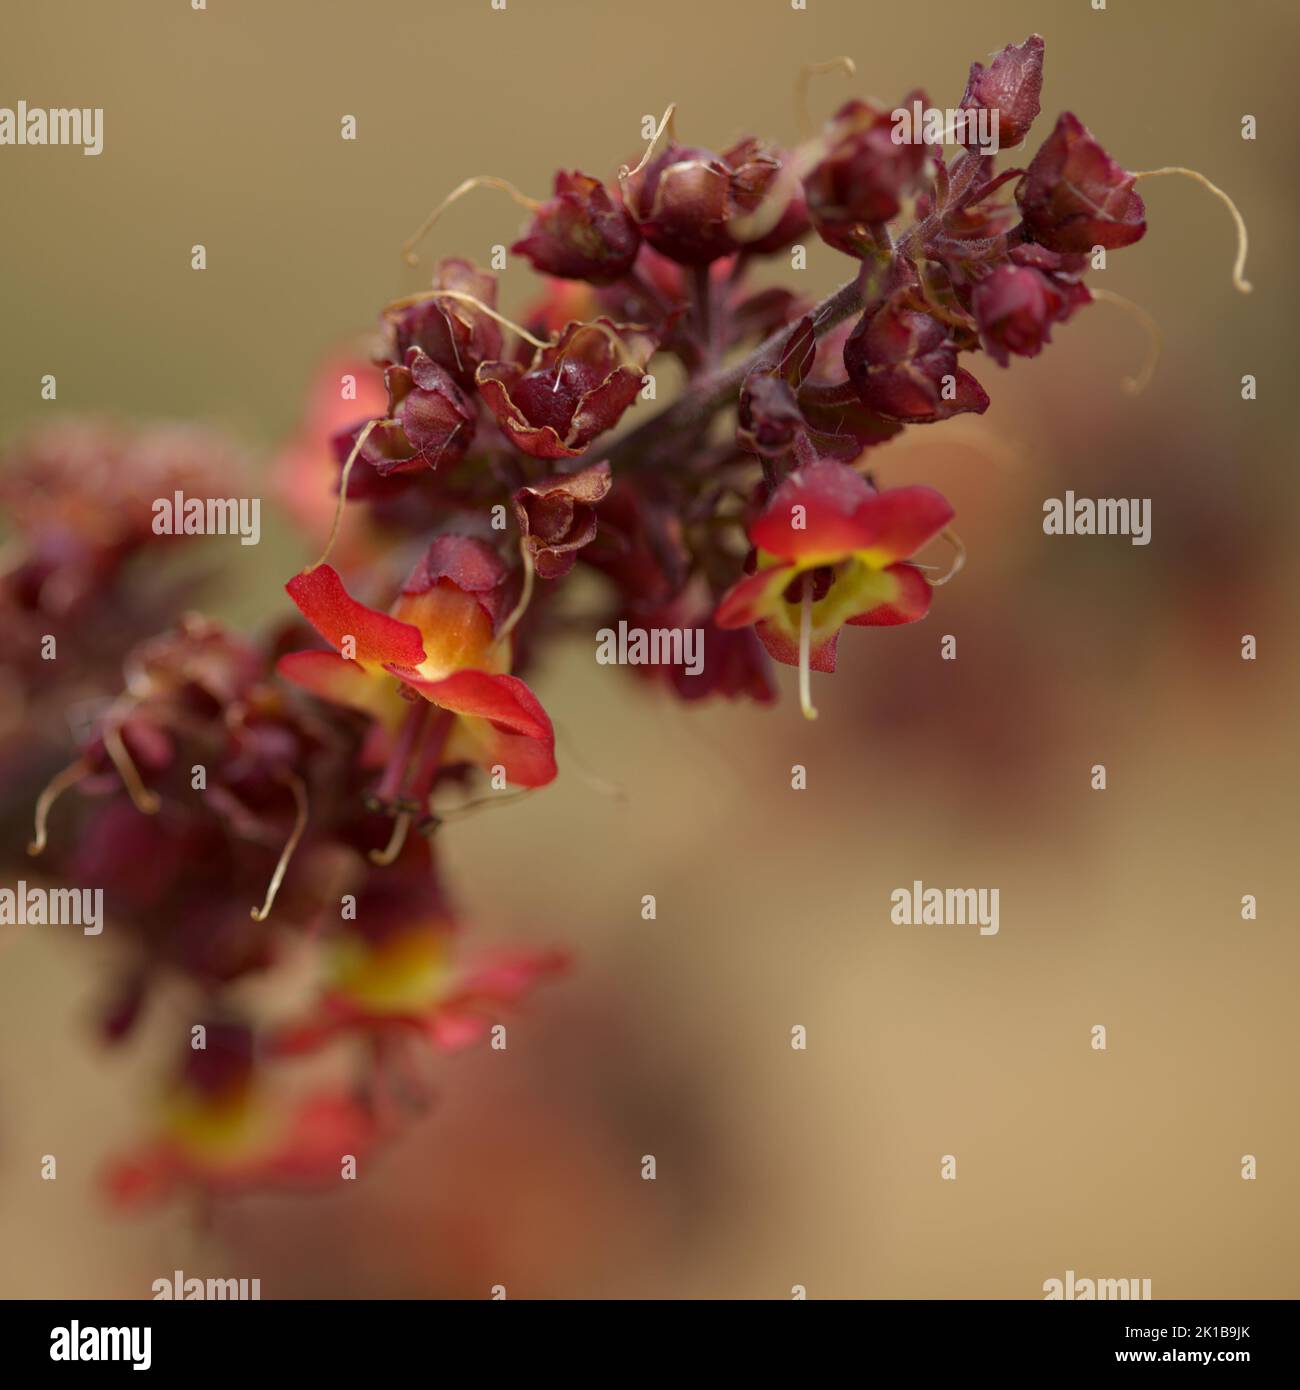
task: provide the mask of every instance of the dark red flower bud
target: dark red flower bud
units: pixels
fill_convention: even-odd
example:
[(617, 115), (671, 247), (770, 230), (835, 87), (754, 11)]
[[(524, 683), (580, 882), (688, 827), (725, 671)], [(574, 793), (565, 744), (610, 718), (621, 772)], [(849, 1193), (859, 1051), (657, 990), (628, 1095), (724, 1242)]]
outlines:
[(517, 521), (531, 553), (537, 573), (544, 578), (557, 578), (567, 573), (575, 562), (577, 551), (594, 539), (597, 529), (595, 505), (605, 497), (611, 486), (609, 462), (603, 461), (572, 474), (555, 476), (543, 482), (523, 487), (514, 493), (512, 500)]
[(682, 264), (705, 264), (765, 239), (777, 229), (799, 190), (790, 171), (774, 148), (748, 138), (720, 155), (701, 149), (673, 145), (625, 181), (626, 205), (647, 241), (659, 251)]
[(537, 350), (528, 369), (517, 363), (498, 361), (483, 362), (477, 373), (478, 389), (507, 437), (523, 452), (538, 458), (555, 459), (580, 455), (598, 434), (613, 427), (641, 389), (645, 365), (656, 346), (653, 338), (642, 330), (602, 318), (589, 323), (570, 323), (556, 342)]
[(1146, 231), (1144, 203), (1134, 188), (1135, 178), (1112, 160), (1073, 113), (1062, 113), (1053, 131), (1036, 154), (1015, 193), (1026, 227), (1033, 240), (1057, 252), (1086, 252), (1097, 246), (1113, 250), (1139, 241)]
[(998, 113), (997, 141), (1003, 148), (1017, 145), (1024, 139), (1039, 112), (1043, 73), (1044, 40), (1036, 34), (1030, 36), (1022, 46), (1007, 45), (986, 69), (979, 61), (972, 63), (965, 93), (960, 104), (961, 109), (970, 110), (984, 109)]
[[(451, 467), (462, 459), (474, 437), (477, 418), (474, 406), (447, 370), (432, 360), (420, 347), (408, 347), (403, 364), (390, 364), (385, 370), (385, 382), (389, 394), (388, 419), (376, 425), (367, 437), (359, 456), (381, 476)], [(336, 450), (344, 454), (351, 449), (348, 435), (336, 438)]]
[(512, 251), (528, 258), (537, 272), (601, 285), (619, 279), (633, 266), (640, 244), (640, 233), (616, 194), (612, 196), (600, 181), (579, 172), (556, 172), (554, 197), (540, 204), (524, 236), (512, 246)]
[(931, 315), (906, 307), (906, 294), (894, 295), (873, 312), (865, 314), (844, 346), (844, 365), (862, 403), (882, 417), (907, 423), (933, 422), (966, 412), (983, 413), (990, 401), (974, 376), (959, 367), (947, 327)]
[[(395, 312), (390, 320), (394, 341), (393, 359), (403, 361), (411, 347), (418, 347), (468, 391), (473, 389), (474, 374), (480, 362), (501, 356), (502, 334), (500, 324), (464, 299), (431, 298)], [(452, 257), (441, 262), (433, 280), (433, 288), (471, 296), (491, 308), (496, 308), (496, 277), (478, 269), (471, 261)]]
[[(925, 143), (898, 143), (893, 139), (894, 125), (891, 113), (869, 102), (855, 99), (845, 104), (827, 125), (824, 141), (825, 154), (804, 179), (805, 198), (813, 224), (825, 242), (849, 255), (856, 255), (872, 224), (888, 222), (900, 212), (902, 197), (916, 187), (927, 155)], [(904, 98), (903, 107), (926, 99), (918, 92)]]
[(1009, 353), (1030, 357), (1037, 355), (1050, 339), (1050, 327), (1057, 317), (1063, 299), (1045, 275), (1031, 268), (1006, 265), (995, 270), (974, 288), (972, 304), (985, 348), (1000, 365), (1007, 366)]
[(995, 360), (1006, 367), (1009, 353), (1034, 357), (1050, 339), (1051, 324), (1067, 321), (1074, 311), (1092, 299), (1081, 279), (1084, 257), (1066, 257), (1033, 243), (1011, 248), (1012, 264), (1000, 266), (975, 286), (971, 299), (971, 308), (978, 323), (984, 347)]

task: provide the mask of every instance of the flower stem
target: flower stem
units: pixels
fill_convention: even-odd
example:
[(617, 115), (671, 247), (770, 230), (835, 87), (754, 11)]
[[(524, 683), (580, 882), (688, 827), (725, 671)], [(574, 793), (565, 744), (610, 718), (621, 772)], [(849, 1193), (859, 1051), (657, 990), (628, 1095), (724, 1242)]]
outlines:
[[(734, 401), (746, 376), (758, 366), (778, 359), (795, 326), (789, 324), (777, 330), (741, 362), (706, 373), (684, 391), (671, 405), (614, 443), (606, 454), (616, 475), (621, 468), (626, 472), (647, 466), (667, 443), (675, 443), (681, 434), (698, 430), (720, 409)], [(858, 275), (827, 297), (812, 312), (814, 337), (820, 338), (864, 306)]]

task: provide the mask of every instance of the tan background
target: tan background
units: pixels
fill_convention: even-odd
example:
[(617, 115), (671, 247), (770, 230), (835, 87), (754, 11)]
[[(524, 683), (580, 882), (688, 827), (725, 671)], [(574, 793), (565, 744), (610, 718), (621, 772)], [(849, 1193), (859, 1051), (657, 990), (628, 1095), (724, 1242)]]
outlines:
[[(976, 370), (995, 398), (988, 416), (891, 445), (877, 457), (884, 482), (927, 480), (952, 496), (972, 561), (916, 629), (846, 634), (840, 674), (817, 682), (820, 723), (802, 724), (787, 671), (780, 708), (676, 709), (574, 643), (533, 682), (591, 769), (626, 786), (630, 805), (615, 811), (569, 775), (534, 803), (449, 830), (450, 867), (484, 938), (570, 941), (579, 953), (574, 978), (541, 994), (504, 1055), (481, 1052), (446, 1063), (443, 1106), (366, 1181), (340, 1197), (239, 1202), (200, 1238), (179, 1208), (139, 1222), (107, 1215), (89, 1186), (101, 1158), (129, 1139), (163, 1044), (147, 1033), (127, 1058), (97, 1052), (85, 1027), (101, 976), (95, 945), (35, 933), (0, 941), (0, 1295), (137, 1295), (163, 1273), (261, 1276), (265, 1295), (456, 1294), (739, 1296), (1003, 1297), (1037, 1297), (1050, 1276), (1149, 1277), (1156, 1297), (1297, 1297), (1295, 662), (1297, 14), (1289, 0), (1139, 0), (865, 5), (856, 0), (673, 0), (648, 6), (559, 0), (354, 3), (152, 0), (7, 4), (0, 56), (0, 102), (105, 107), (105, 153), (0, 148), (0, 405), (4, 434), (65, 411), (201, 418), (228, 427), (265, 455), (294, 426), (313, 366), (421, 278), (400, 266), (396, 247), (442, 193), (467, 175), (491, 171), (540, 194), (557, 164), (607, 174), (637, 149), (640, 118), (676, 100), (682, 136), (718, 148), (743, 131), (793, 138), (792, 80), (799, 62), (852, 54), (861, 90), (891, 102), (919, 83), (938, 105), (956, 104), (969, 61), (1038, 29), (1047, 39), (1042, 138), (1060, 109), (1075, 109), (1127, 168), (1192, 163), (1236, 193), (1252, 227), (1252, 299), (1230, 291), (1231, 230), (1223, 208), (1181, 180), (1145, 185), (1151, 232), (1097, 279), (1147, 306), (1164, 327), (1165, 353), (1152, 391), (1135, 402), (1118, 391), (1144, 350), (1136, 324), (1107, 305), (1083, 313), (1041, 360)], [(1063, 492), (1153, 498), (1154, 543), (1044, 538), (1040, 505)], [(889, 893), (912, 882), (1001, 888), (1001, 935), (889, 925)], [(277, 586), (307, 555), (274, 528), (214, 609), (256, 623), (285, 607)], [(478, 257), (515, 232), (517, 209), (487, 192), (447, 216), (435, 249)], [(806, 285), (820, 291), (844, 275), (844, 260), (813, 244)], [(812, 93), (819, 114), (854, 90), (829, 76)], [(504, 277), (507, 310), (528, 293), (522, 264)], [(58, 374), (58, 405), (37, 398), (44, 372)], [(60, 1156), (57, 1184), (37, 1179), (45, 1152)], [(1258, 894), (1260, 921), (1240, 921), (1241, 894)], [(1238, 659), (1243, 632), (1259, 636), (1259, 662)], [(1259, 375), (1260, 400), (1239, 400), (1242, 373)], [(1108, 765), (1110, 790), (1088, 790), (1092, 763)], [(789, 791), (791, 763), (808, 765), (809, 790)], [(958, 635), (958, 662), (937, 659), (943, 633)], [(958, 1156), (958, 1182), (939, 1181), (941, 1155)], [(208, 246), (209, 270), (189, 270), (192, 243)], [(638, 900), (653, 891), (660, 919), (642, 923)], [(643, 1153), (658, 1156), (658, 1182), (639, 1180)], [(1258, 116), (1258, 142), (1238, 138), (1243, 113)], [(1108, 1052), (1089, 1049), (1093, 1023), (1109, 1027)], [(791, 1025), (808, 1027), (808, 1052), (790, 1051)], [(1238, 1177), (1244, 1153), (1258, 1155), (1259, 1180)]]

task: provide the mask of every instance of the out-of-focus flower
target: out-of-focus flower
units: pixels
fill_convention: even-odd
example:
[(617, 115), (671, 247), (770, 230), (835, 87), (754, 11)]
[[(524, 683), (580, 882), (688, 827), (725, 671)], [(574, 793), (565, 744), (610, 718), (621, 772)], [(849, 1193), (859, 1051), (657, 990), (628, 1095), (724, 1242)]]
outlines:
[(467, 952), (452, 912), (417, 854), (413, 868), (398, 868), (386, 873), (371, 872), (366, 888), (357, 897), (355, 915), (328, 938), (325, 989), (311, 1017), (280, 1029), (273, 1046), (279, 1056), (313, 1051), (338, 1036), (422, 1038), (439, 1049), (455, 1049), (478, 1041), (500, 1018), (500, 1010), (518, 1002), (538, 981), (563, 969), (568, 958), (556, 950), (496, 950)]
[[(803, 180), (807, 210), (818, 233), (828, 244), (849, 255), (861, 255), (872, 242), (871, 229), (898, 216), (905, 196), (916, 188), (925, 161), (926, 147), (923, 143), (895, 141), (892, 112), (855, 98), (844, 105), (828, 123), (820, 144), (825, 153)], [(907, 109), (917, 101), (926, 106), (925, 96), (918, 91), (907, 94), (901, 105)]]
[(342, 1090), (321, 1092), (300, 1100), (284, 1100), (265, 1085), (255, 1061), (253, 1031), (242, 1023), (213, 1020), (201, 1024), (203, 1047), (192, 1047), (162, 1100), (156, 1136), (134, 1153), (114, 1162), (104, 1176), (110, 1199), (124, 1207), (148, 1205), (185, 1191), (203, 1197), (227, 1196), (251, 1189), (326, 1184), (340, 1179), (347, 1157), (361, 1163), (382, 1136), (374, 1115), (353, 1096)]

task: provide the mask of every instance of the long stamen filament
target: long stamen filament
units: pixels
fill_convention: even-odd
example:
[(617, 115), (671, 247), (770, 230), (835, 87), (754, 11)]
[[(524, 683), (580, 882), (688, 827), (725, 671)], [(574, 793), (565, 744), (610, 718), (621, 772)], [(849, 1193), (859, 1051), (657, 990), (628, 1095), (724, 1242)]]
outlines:
[(382, 312), (385, 316), (419, 304), (441, 299), (448, 299), (469, 304), (495, 321), (507, 328), (525, 341), (538, 348), (550, 346), (548, 342), (539, 339), (518, 324), (502, 315), (473, 295), (460, 291), (437, 289), (406, 296), (392, 301), (384, 307)]
[(639, 173), (646, 167), (661, 136), (667, 128), (669, 135), (670, 144), (676, 143), (675, 119), (676, 103), (671, 103), (666, 110), (643, 155), (635, 167), (621, 166), (618, 173), (618, 177), (620, 184)]
[(157, 813), (161, 804), (159, 797), (145, 786), (122, 738), (119, 725), (109, 724), (104, 727), (102, 737), (105, 748), (114, 764), (135, 807), (143, 814), (152, 815)]
[(566, 725), (555, 722), (554, 727), (558, 742), (564, 746), (566, 760), (570, 763), (577, 778), (594, 792), (619, 804), (626, 804), (628, 799), (625, 789), (620, 785), (609, 781), (592, 772), (584, 763)]
[(34, 814), (34, 837), (27, 847), (28, 854), (34, 856), (41, 854), (47, 843), (47, 828), (49, 813), (61, 794), (89, 774), (90, 768), (83, 759), (79, 758), (52, 777), (38, 797)]
[(462, 819), (486, 809), (524, 798), (532, 794), (535, 789), (525, 788), (512, 792), (500, 793), (467, 802), (454, 808), (435, 812), (431, 808), (429, 818), (435, 827), (443, 823)]
[(1148, 311), (1133, 301), (1107, 289), (1090, 287), (1090, 292), (1095, 299), (1112, 304), (1131, 313), (1146, 330), (1148, 337), (1148, 348), (1146, 360), (1137, 374), (1123, 379), (1122, 388), (1128, 395), (1137, 395), (1144, 391), (1152, 379), (1161, 354), (1162, 337), (1158, 323)]
[(541, 205), (540, 201), (528, 197), (507, 181), (496, 176), (482, 175), (466, 179), (444, 198), (440, 204), (433, 210), (419, 228), (402, 246), (401, 253), (407, 265), (416, 266), (420, 260), (414, 249), (424, 238), (447, 209), (462, 197), (479, 187), (489, 187), (507, 193), (515, 202), (534, 213)]
[(524, 575), (522, 588), (519, 600), (502, 624), (495, 640), (497, 645), (504, 642), (527, 611), (533, 594), (535, 579), (535, 567), (530, 549), (526, 539), (521, 539), (520, 552)]
[(956, 534), (949, 528), (945, 528), (941, 533), (942, 537), (954, 549), (954, 556), (948, 571), (936, 578), (925, 576), (927, 582), (933, 587), (940, 587), (946, 584), (956, 576), (964, 567), (967, 553), (964, 544)]
[(306, 828), (309, 812), (309, 802), (306, 788), (301, 778), (290, 771), (283, 776), (294, 796), (296, 811), (294, 827), (282, 851), (271, 879), (261, 908), (250, 909), (251, 918), (259, 922), (267, 920), (290, 862)]
[(413, 817), (411, 812), (403, 811), (395, 819), (393, 830), (388, 843), (383, 850), (371, 850), (368, 857), (374, 865), (387, 866), (394, 862), (404, 846)]
[(347, 498), (347, 490), (351, 471), (371, 432), (380, 424), (391, 424), (396, 422), (386, 419), (375, 419), (367, 423), (360, 433), (345, 463), (340, 477), (339, 494), (331, 529), (326, 545), (319, 559), (303, 573), (309, 573), (327, 562), (337, 539)]
[(800, 137), (807, 140), (813, 132), (813, 125), (808, 104), (808, 89), (811, 78), (839, 70), (851, 77), (856, 76), (856, 65), (850, 57), (842, 56), (823, 62), (806, 63), (801, 68), (796, 81), (795, 103), (799, 126)]
[(1232, 282), (1235, 289), (1242, 294), (1251, 293), (1253, 288), (1250, 282), (1246, 281), (1243, 274), (1248, 250), (1248, 234), (1244, 219), (1232, 198), (1222, 189), (1196, 170), (1180, 166), (1165, 166), (1154, 170), (1138, 172), (1132, 175), (1135, 180), (1170, 175), (1181, 175), (1189, 177), (1204, 187), (1224, 203), (1233, 218), (1238, 240), (1237, 253), (1232, 272)]
[(801, 611), (799, 649), (799, 691), (801, 711), (806, 719), (814, 721), (819, 715), (812, 703), (810, 690), (813, 593), (813, 577), (806, 573), (802, 580)]

